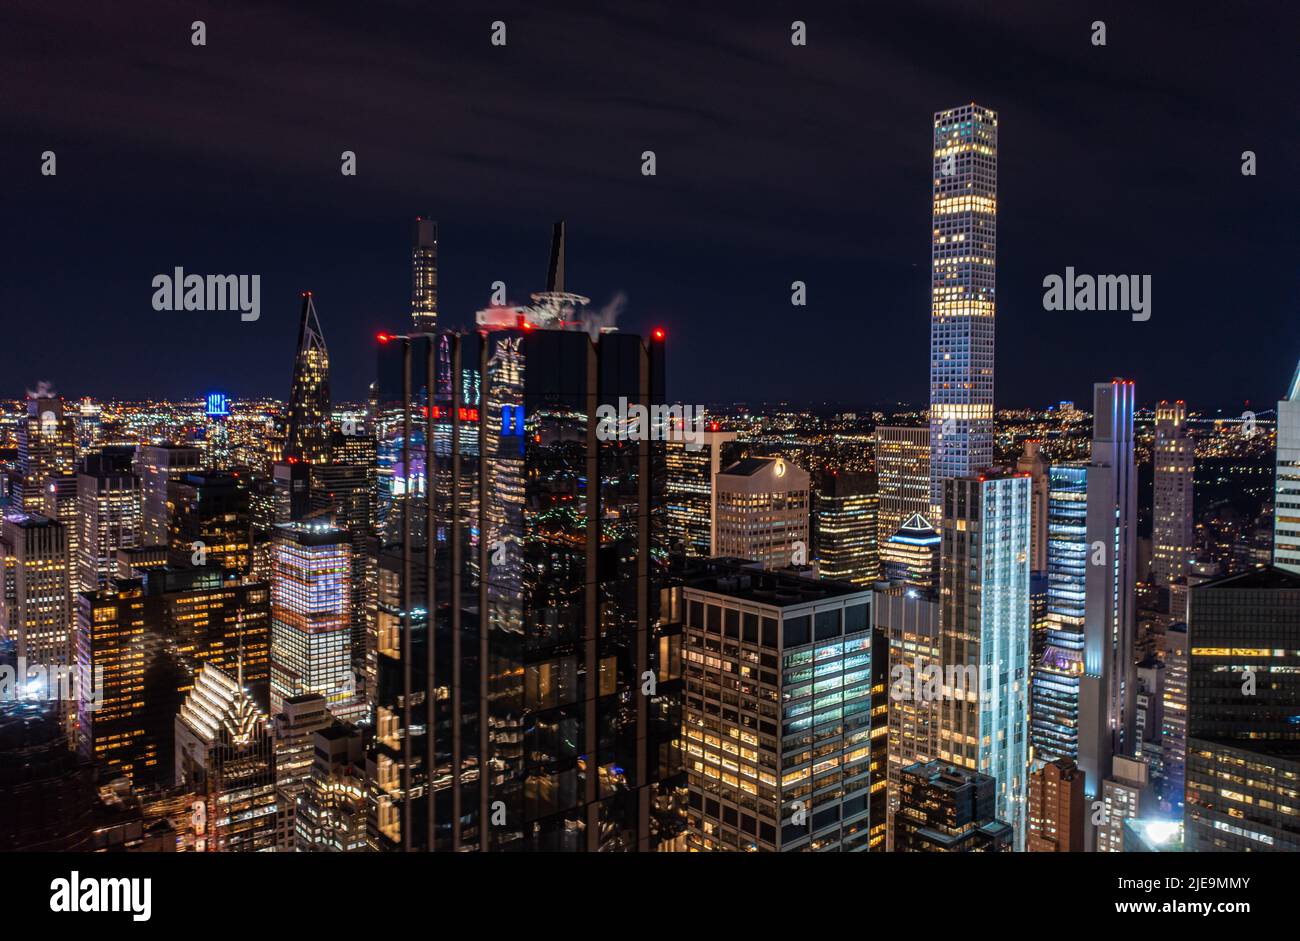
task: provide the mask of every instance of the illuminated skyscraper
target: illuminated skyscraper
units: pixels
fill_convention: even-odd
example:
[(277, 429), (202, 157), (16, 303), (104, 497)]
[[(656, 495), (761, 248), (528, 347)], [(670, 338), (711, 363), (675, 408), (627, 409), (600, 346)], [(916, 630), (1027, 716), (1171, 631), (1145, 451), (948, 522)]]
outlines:
[(371, 456), (369, 463), (338, 463), (342, 451), (336, 438), (335, 461), (311, 466), (310, 505), (313, 519), (330, 521), (347, 533), (350, 544), (350, 591), (351, 635), (350, 644), (354, 670), (359, 675), (365, 675), (367, 637), (373, 629), (373, 611), (376, 595), (376, 574), (374, 555), (369, 550), (369, 543), (374, 533), (376, 488), (373, 441), (369, 448)]
[(412, 331), (416, 333), (435, 332), (437, 328), (438, 311), (437, 222), (417, 216), (413, 231), (411, 310)]
[(297, 843), (300, 852), (357, 852), (366, 850), (366, 791), (363, 735), (358, 728), (346, 723), (336, 722), (329, 727), (315, 733), (312, 746), (312, 763), (296, 815)]
[(1165, 666), (1152, 651), (1135, 666), (1134, 723), (1134, 733), (1139, 755), (1149, 768), (1151, 782), (1158, 790), (1163, 774), (1161, 744), (1163, 728), (1164, 678)]
[(66, 412), (63, 399), (42, 386), (40, 391), (27, 393), (27, 415), (20, 419), (17, 426), (18, 464), (19, 475), (14, 486), (13, 503), (27, 512), (43, 512), (45, 486), (50, 478), (72, 473), (76, 470), (77, 438), (73, 417)]
[(1134, 384), (1118, 379), (1094, 385), (1094, 425), (1087, 479), (1087, 564), (1085, 575), (1085, 633), (1084, 672), (1080, 684), (1079, 735), (1079, 764), (1087, 775), (1085, 789), (1092, 798), (1098, 797), (1100, 782), (1110, 777), (1111, 758), (1118, 755), (1133, 757), (1141, 751), (1134, 735), (1134, 645), (1136, 626), (1135, 589), (1136, 578), (1137, 484), (1134, 445)]
[(228, 397), (222, 392), (208, 393), (206, 398), (204, 435), (203, 446), (206, 467), (213, 470), (228, 470), (234, 465), (234, 445), (231, 439), (229, 422), (230, 418), (230, 405)]
[(93, 680), (103, 689), (97, 709), (83, 702), (77, 731), (80, 751), (106, 767), (127, 775), (137, 784), (155, 785), (170, 782), (174, 764), (174, 718), (198, 671), (208, 664), (233, 674), (242, 671), (246, 688), (259, 706), (268, 699), (269, 600), (267, 584), (242, 581), (238, 574), (214, 567), (176, 570), (150, 569), (141, 577), (115, 579), (99, 591), (79, 593), (75, 645), (78, 676), (84, 689)]
[(1164, 664), (1164, 699), (1162, 712), (1161, 763), (1164, 771), (1160, 793), (1161, 801), (1181, 820), (1184, 804), (1187, 727), (1189, 654), (1187, 624), (1179, 622), (1166, 628), (1162, 640), (1162, 657)]
[(171, 483), (169, 504), (173, 507), (169, 522), (169, 560), (173, 566), (211, 565), (248, 575), (252, 565), (252, 530), (248, 489), (242, 477), (230, 472), (189, 473)]
[(304, 292), (297, 349), (287, 412), (286, 438), (283, 457), (310, 464), (329, 460), (332, 435), (330, 415), (329, 358), (311, 292)]
[(1087, 541), (1087, 511), (1088, 469), (1085, 465), (1053, 464), (1049, 473), (1047, 528), (1047, 626), (1044, 646), (1032, 677), (1032, 742), (1036, 759), (1046, 761), (1062, 759), (1078, 760), (1079, 751), (1080, 685), (1084, 671), (1086, 574), (1089, 552)]
[(946, 693), (941, 703), (939, 758), (995, 778), (996, 816), (1011, 826), (1017, 851), (1025, 846), (1029, 738), (1030, 596), (1030, 479), (1026, 476), (987, 472), (984, 476), (947, 480), (942, 525), (940, 612), (942, 663), (947, 667), (964, 670), (963, 690)]
[(83, 756), (94, 761), (107, 774), (123, 774), (136, 785), (155, 782), (164, 772), (159, 763), (171, 751), (160, 738), (171, 735), (171, 722), (180, 700), (179, 694), (163, 695), (163, 690), (146, 686), (146, 670), (153, 664), (141, 582), (124, 580), (94, 592), (80, 593), (75, 648), (79, 681), (89, 690), (91, 682), (98, 681), (97, 701), (83, 699), (78, 705), (77, 747)]
[(1277, 409), (1277, 438), (1274, 506), (1274, 565), (1300, 573), (1300, 366), (1298, 366), (1285, 399), (1279, 401)]
[(350, 601), (351, 544), (346, 533), (327, 524), (303, 522), (277, 525), (272, 548), (271, 616), (271, 714), (278, 715), (284, 712), (285, 699), (312, 694), (322, 695), (332, 710), (355, 711), (356, 689), (352, 666)]
[(883, 551), (885, 542), (909, 519), (917, 513), (926, 518), (930, 513), (930, 432), (928, 427), (897, 427), (877, 426), (872, 437), (880, 502), (878, 529), (878, 540)]
[(80, 590), (92, 591), (105, 587), (116, 571), (116, 553), (119, 548), (131, 548), (142, 544), (143, 519), (140, 480), (132, 471), (132, 448), (105, 448), (102, 452), (86, 456), (78, 475), (78, 510), (80, 529), (78, 541)]
[[(697, 694), (687, 696), (683, 725), (689, 791), (687, 848), (700, 851), (867, 851), (869, 844), (872, 744), (873, 633), (870, 614), (871, 591), (845, 584), (746, 567), (736, 560), (713, 560), (686, 574), (683, 597), (686, 613), (683, 666)], [(733, 676), (751, 691), (730, 707)]]
[(169, 489), (171, 484), (185, 474), (200, 472), (202, 465), (202, 452), (196, 446), (169, 444), (158, 445), (141, 444), (137, 449), (134, 461), (134, 472), (140, 478), (143, 504), (143, 544), (152, 546), (168, 544), (172, 507), (170, 501)]
[(937, 593), (899, 586), (873, 591), (873, 612), (875, 631), (887, 640), (888, 679), (887, 784), (888, 847), (896, 849), (896, 820), (902, 769), (914, 764), (927, 762), (937, 757), (939, 737), (939, 700), (925, 694), (925, 681), (942, 669)]
[(845, 473), (827, 476), (818, 492), (816, 513), (818, 573), (822, 578), (843, 580), (867, 586), (880, 579), (880, 562), (876, 529), (879, 503), (874, 475)]
[(715, 478), (721, 469), (734, 461), (736, 433), (711, 430), (701, 432), (703, 446), (698, 450), (689, 450), (683, 440), (671, 440), (665, 444), (667, 519), (670, 544), (681, 547), (687, 557), (707, 558), (714, 554), (712, 548), (715, 536), (716, 512), (715, 505)]
[(276, 842), (277, 810), (274, 748), (270, 725), (265, 715), (242, 686), (242, 675), (229, 676), (210, 664), (201, 670), (175, 721), (175, 782), (192, 788), (196, 795), (195, 815), (203, 818), (203, 832), (194, 849), (201, 852), (250, 852), (275, 850)]
[(930, 373), (930, 486), (931, 520), (938, 520), (944, 498), (943, 480), (971, 476), (993, 463), (993, 430), (998, 123), (997, 113), (973, 103), (934, 114), (933, 136), (932, 285)]
[(281, 711), (272, 716), (275, 757), (275, 774), (278, 808), (277, 833), (277, 851), (290, 852), (297, 850), (297, 812), (311, 772), (316, 734), (334, 723), (324, 697), (316, 694), (285, 697)]
[(1194, 551), (1194, 526), (1193, 499), (1195, 456), (1194, 442), (1188, 431), (1186, 408), (1182, 401), (1171, 403), (1163, 401), (1157, 406), (1155, 424), (1153, 526), (1153, 574), (1156, 585), (1167, 587), (1176, 579), (1185, 577)]
[(65, 525), (40, 515), (11, 512), (0, 518), (0, 633), (16, 643), (16, 655), (34, 666), (69, 666), (72, 662), (70, 643), (70, 612), (67, 590), (69, 559)]
[(1101, 782), (1099, 814), (1096, 819), (1100, 821), (1090, 832), (1096, 852), (1123, 852), (1125, 822), (1145, 816), (1153, 807), (1150, 785), (1150, 769), (1142, 759), (1116, 753), (1112, 758), (1112, 772)]
[(715, 479), (716, 509), (714, 555), (751, 560), (776, 568), (809, 563), (810, 479), (807, 472), (781, 458), (758, 457), (741, 460), (719, 472)]
[(50, 476), (45, 486), (44, 503), (40, 515), (57, 520), (64, 525), (68, 549), (67, 586), (69, 610), (75, 618), (76, 595), (80, 590), (80, 555), (79, 544), (81, 523), (79, 517), (78, 479), (76, 473)]
[(75, 421), (77, 432), (77, 454), (78, 460), (100, 446), (102, 406), (96, 403), (88, 396), (84, 396), (78, 404)]
[(939, 565), (942, 537), (922, 514), (916, 513), (904, 521), (897, 531), (886, 541), (881, 552), (882, 572), (884, 579), (903, 583), (912, 588), (924, 591), (936, 590), (938, 586)]

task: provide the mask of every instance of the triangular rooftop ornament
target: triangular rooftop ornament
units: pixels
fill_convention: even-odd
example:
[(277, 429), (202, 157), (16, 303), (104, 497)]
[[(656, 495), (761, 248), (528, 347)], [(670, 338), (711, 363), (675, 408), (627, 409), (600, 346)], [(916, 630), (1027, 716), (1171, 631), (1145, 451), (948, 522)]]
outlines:
[(900, 527), (900, 531), (915, 531), (934, 530), (932, 525), (921, 513), (916, 512), (905, 521)]

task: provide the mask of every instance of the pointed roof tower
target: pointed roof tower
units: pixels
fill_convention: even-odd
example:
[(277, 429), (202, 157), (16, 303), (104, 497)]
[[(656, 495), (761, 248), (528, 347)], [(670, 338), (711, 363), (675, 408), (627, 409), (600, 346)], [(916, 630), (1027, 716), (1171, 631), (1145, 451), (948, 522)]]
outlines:
[(180, 719), (203, 741), (210, 746), (219, 743), (224, 736), (231, 744), (244, 745), (266, 731), (266, 718), (246, 690), (216, 666), (210, 663), (203, 666), (196, 676), (194, 684), (180, 711)]
[(287, 429), (284, 458), (310, 463), (328, 462), (331, 438), (328, 352), (311, 292), (303, 292), (297, 351), (288, 406)]

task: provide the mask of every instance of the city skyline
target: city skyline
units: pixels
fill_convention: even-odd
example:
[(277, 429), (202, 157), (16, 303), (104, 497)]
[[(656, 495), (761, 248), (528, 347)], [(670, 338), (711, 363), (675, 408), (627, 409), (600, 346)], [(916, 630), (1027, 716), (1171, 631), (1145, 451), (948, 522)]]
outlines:
[[(1192, 13), (1147, 56), (1134, 43), (1156, 23), (1146, 12), (972, 11), (958, 0), (920, 0), (864, 40), (873, 11), (830, 4), (795, 20), (730, 7), (655, 21), (647, 8), (592, 18), (573, 0), (553, 12), (449, 10), (429, 32), (417, 0), (380, 0), (359, 40), (338, 29), (335, 0), (301, 11), (275, 0), (259, 19), (236, 0), (227, 8), (158, 15), (103, 58), (91, 106), (153, 71), (168, 78), (155, 98), (130, 92), (125, 117), (88, 110), (85, 133), (41, 151), (40, 185), (15, 187), (33, 237), (0, 242), (26, 277), (0, 281), (0, 303), (18, 310), (0, 353), (0, 581), (0, 853), (329, 853), (406, 855), (482, 853), (1003, 853), (1088, 854), (1091, 877), (1057, 867), (1064, 912), (1094, 894), (1123, 911), (1250, 911), (1253, 896), (1282, 897), (1215, 862), (1185, 878), (1123, 852), (1300, 852), (1300, 341), (1292, 237), (1273, 223), (1288, 201), (1258, 168), (1281, 163), (1287, 131), (1245, 146), (1274, 90), (1229, 116), (1209, 111), (1227, 54), (1204, 67), (1184, 46), (1260, 35), (1261, 24)], [(53, 879), (50, 911), (148, 910), (152, 882)], [(875, 885), (950, 908), (984, 870), (939, 889), (904, 865)], [(875, 73), (904, 78), (897, 95), (852, 96), (857, 122), (838, 138), (827, 104)], [(668, 68), (683, 49), (717, 53), (691, 80), (638, 71), (648, 29)], [(31, 41), (78, 15), (17, 6), (0, 16)], [(211, 129), (147, 123), (177, 106), (210, 120), (214, 95), (240, 107)], [(432, 91), (415, 114), (392, 91), (464, 74), (463, 95)], [(267, 36), (293, 29), (313, 53), (262, 62)], [(1145, 885), (1140, 868), (1182, 908), (1120, 907)], [(193, 861), (152, 868), (168, 908)], [(768, 110), (718, 94), (766, 69), (786, 78), (747, 86)], [(60, 130), (61, 76), (43, 88), (43, 131)], [(151, 211), (180, 186), (206, 201), (163, 218)], [(379, 880), (386, 903), (430, 905), (398, 878)], [(45, 68), (90, 42), (77, 34), (38, 60)], [(190, 179), (127, 165), (189, 160)], [(530, 893), (506, 877), (499, 894), (520, 914)], [(88, 300), (62, 316), (51, 282)], [(86, 196), (86, 181), (112, 167), (123, 176)], [(495, 126), (506, 139), (462, 140), (465, 129)], [(727, 174), (736, 141), (762, 146)], [(781, 174), (827, 160), (815, 183)], [(299, 878), (314, 864), (300, 857), (277, 866)], [(610, 61), (623, 70), (575, 87)], [(584, 906), (575, 880), (557, 899)], [(574, 57), (554, 53), (566, 25)]]
[[(467, 327), (501, 280), (516, 303), (545, 284), (546, 225), (560, 216), (570, 221), (570, 284), (600, 307), (620, 306), (625, 329), (665, 328), (676, 353), (667, 375), (671, 395), (687, 400), (924, 401), (927, 319), (925, 129), (935, 108), (977, 100), (1001, 115), (998, 406), (1087, 399), (1097, 377), (1130, 375), (1150, 401), (1186, 399), (1191, 409), (1269, 407), (1283, 392), (1300, 338), (1293, 236), (1282, 225), (1297, 197), (1274, 181), (1297, 146), (1295, 122), (1281, 121), (1290, 74), (1266, 46), (1290, 33), (1280, 11), (1266, 4), (1228, 16), (1115, 11), (1105, 48), (1090, 43), (1089, 18), (1025, 3), (977, 13), (952, 2), (895, 11), (864, 29), (841, 4), (809, 4), (807, 47), (792, 46), (782, 17), (728, 29), (726, 6), (674, 22), (673, 33), (724, 90), (791, 72), (758, 110), (742, 96), (690, 92), (649, 56), (652, 9), (591, 23), (571, 8), (543, 17), (507, 8), (508, 45), (489, 46), (489, 21), (469, 9), (449, 9), (436, 56), (417, 51), (407, 6), (382, 6), (372, 59), (354, 80), (329, 62), (355, 60), (360, 38), (340, 29), (331, 7), (251, 22), (238, 4), (210, 21), (207, 47), (190, 46), (188, 14), (165, 10), (128, 27), (101, 13), (17, 3), (0, 16), (4, 32), (31, 47), (57, 33), (60, 51), (14, 54), (23, 73), (0, 108), (0, 163), (10, 169), (17, 226), (3, 229), (0, 247), (26, 277), (0, 283), (0, 305), (32, 318), (50, 356), (32, 362), (0, 349), (0, 373), (102, 398), (228, 390), (235, 398), (285, 394), (278, 365), (292, 346), (300, 291), (313, 290), (331, 343), (338, 397), (359, 400), (368, 382), (371, 337), (409, 324), (411, 223), (418, 215), (438, 222), (439, 323)], [(149, 278), (174, 268), (262, 275), (261, 319), (245, 323), (235, 314), (152, 311)], [(1042, 279), (1067, 268), (1152, 275), (1153, 319), (1137, 324), (1120, 312), (1044, 311)], [(441, 123), (435, 136), (398, 105), (352, 120), (335, 96), (359, 106), (402, 101), (418, 86)], [(538, 73), (526, 64), (559, 41), (582, 43), (588, 65)], [(233, 64), (258, 102), (234, 110), (215, 79)], [(122, 108), (97, 105), (149, 86), (155, 68), (184, 78), (175, 89), (134, 97)], [(878, 328), (896, 337), (902, 354), (855, 366)], [(82, 254), (71, 280), (59, 244), (72, 231), (99, 250)], [(725, 344), (751, 351), (746, 370), (708, 361)], [(119, 41), (110, 61), (71, 25)], [(273, 60), (303, 76), (307, 89), (283, 90)], [(501, 57), (501, 69), (483, 70), (474, 38), (481, 30), (483, 53)], [(921, 24), (938, 13), (959, 27), (935, 35)], [(814, 371), (780, 369), (785, 355), (823, 364)], [(316, 51), (309, 61), (279, 39), (288, 32)], [(194, 125), (218, 129), (212, 148), (183, 128)], [(807, 284), (808, 307), (790, 306), (793, 281)], [(52, 148), (59, 174), (42, 177), (39, 156)], [(611, 89), (587, 89), (588, 69), (611, 78)], [(339, 154), (356, 153), (357, 176), (340, 174)], [(641, 153), (656, 152), (657, 176), (641, 176)], [(1258, 176), (1241, 175), (1242, 152), (1258, 156)], [(154, 353), (119, 366), (143, 337)], [(1213, 142), (1187, 146), (1190, 120)], [(1059, 361), (1030, 355), (1041, 348), (1069, 348)], [(457, 99), (439, 91), (454, 70)], [(86, 83), (87, 57), (104, 75)]]

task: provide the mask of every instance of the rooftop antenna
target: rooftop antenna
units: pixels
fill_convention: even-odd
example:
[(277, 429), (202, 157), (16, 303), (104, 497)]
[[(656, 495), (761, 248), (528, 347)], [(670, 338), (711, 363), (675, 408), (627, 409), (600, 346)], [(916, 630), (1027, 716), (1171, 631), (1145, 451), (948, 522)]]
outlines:
[(546, 291), (530, 295), (535, 305), (527, 313), (528, 320), (535, 326), (550, 329), (584, 329), (581, 310), (591, 302), (589, 298), (567, 292), (564, 287), (564, 258), (565, 222), (561, 220), (553, 224), (552, 240)]
[(564, 293), (564, 256), (565, 222), (561, 220), (553, 224), (553, 230), (547, 284), (547, 293), (558, 294)]

